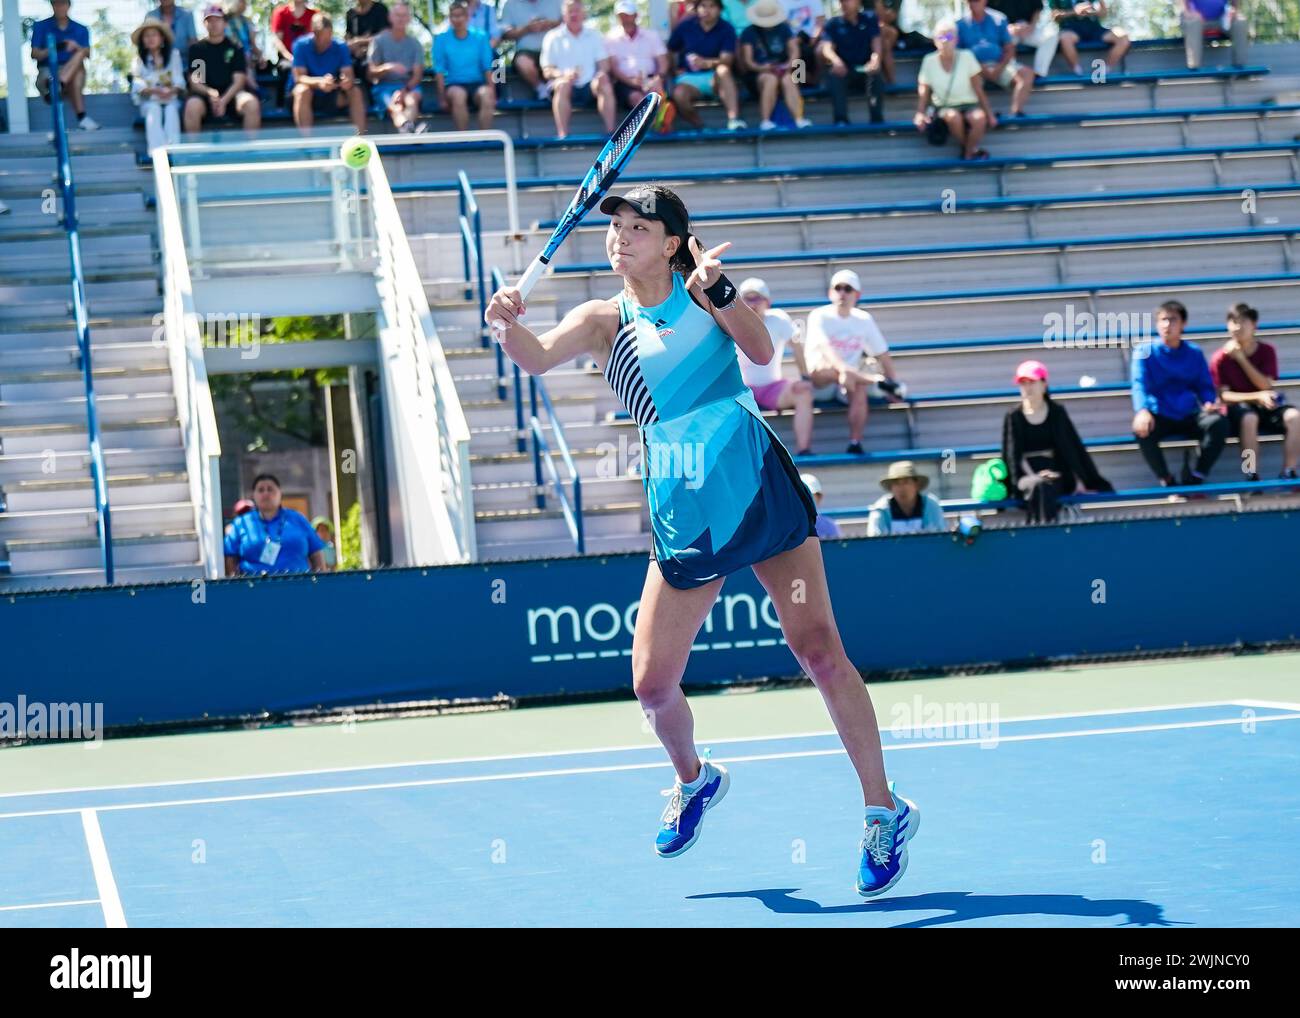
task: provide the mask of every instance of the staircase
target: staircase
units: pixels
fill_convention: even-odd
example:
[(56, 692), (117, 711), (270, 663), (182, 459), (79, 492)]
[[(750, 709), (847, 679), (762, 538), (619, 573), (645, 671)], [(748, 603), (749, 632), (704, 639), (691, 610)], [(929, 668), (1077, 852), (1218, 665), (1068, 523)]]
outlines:
[[(0, 200), (12, 210), (0, 218), (0, 564), (0, 591), (94, 585), (104, 583), (91, 476), (84, 387), (72, 310), (67, 236), (59, 220), (54, 149), (49, 134), (0, 135)], [(72, 132), (69, 139), (76, 184), (97, 404), (112, 514), (116, 582), (145, 582), (202, 576), (192, 503), (167, 356), (155, 317), (161, 311), (154, 215), (144, 206), (152, 177), (137, 165), (138, 131), (113, 127), (94, 133)]]

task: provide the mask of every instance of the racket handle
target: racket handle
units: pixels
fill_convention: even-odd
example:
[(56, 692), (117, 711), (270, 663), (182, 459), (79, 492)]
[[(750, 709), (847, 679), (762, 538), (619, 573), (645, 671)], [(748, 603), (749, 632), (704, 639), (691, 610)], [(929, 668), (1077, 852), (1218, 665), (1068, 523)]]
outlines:
[[(538, 255), (530, 264), (516, 284), (516, 288), (519, 292), (521, 301), (526, 301), (528, 295), (544, 273), (549, 263), (543, 255)], [(502, 339), (507, 327), (497, 319), (492, 322), (493, 338), (499, 343)]]

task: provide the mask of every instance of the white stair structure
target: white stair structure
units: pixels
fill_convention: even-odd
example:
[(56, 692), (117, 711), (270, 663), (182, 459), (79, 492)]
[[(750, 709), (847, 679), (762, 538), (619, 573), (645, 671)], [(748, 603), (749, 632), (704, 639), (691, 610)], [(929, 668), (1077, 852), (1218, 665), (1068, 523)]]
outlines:
[[(55, 152), (50, 134), (0, 135), (0, 199), (12, 210), (0, 218), (0, 506), (1, 591), (93, 585), (104, 583), (90, 462), (85, 393), (71, 303), (71, 271), (55, 181)], [(158, 339), (157, 317), (162, 310), (154, 214), (146, 206), (151, 176), (136, 165), (136, 132), (120, 128), (70, 135), (90, 321), (95, 394), (110, 502), (117, 583), (145, 582), (202, 576), (195, 519), (167, 350)]]

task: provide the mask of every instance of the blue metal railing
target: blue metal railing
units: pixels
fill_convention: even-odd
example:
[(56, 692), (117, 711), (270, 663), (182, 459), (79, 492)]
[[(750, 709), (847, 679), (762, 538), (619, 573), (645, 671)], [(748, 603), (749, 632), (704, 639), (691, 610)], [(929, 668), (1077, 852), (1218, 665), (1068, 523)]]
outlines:
[(62, 221), (67, 236), (71, 271), (72, 302), (86, 401), (90, 458), (102, 562), (106, 584), (114, 584), (114, 571), (110, 506), (106, 471), (99, 431), (93, 381), (92, 355), (84, 277), (75, 200), (75, 188), (71, 166), (59, 75), (59, 55), (57, 39), (50, 42), (48, 57), (58, 179), (63, 210)]
[(458, 219), (462, 242), (463, 269), (466, 284), (465, 299), (473, 299), (476, 284), (479, 306), (480, 343), (485, 349), (491, 342), (483, 318), (487, 304), (486, 281), (484, 270), (480, 210), (467, 174), (462, 169), (457, 176), (458, 186), (459, 214)]
[[(542, 381), (538, 376), (528, 375), (530, 414), (525, 428), (520, 367), (512, 362), (514, 399), (516, 411), (517, 450), (525, 451), (527, 435), (532, 441), (537, 508), (545, 508), (545, 487), (553, 486), (579, 554), (585, 553), (585, 540), (581, 477), (574, 461), (560, 421)], [(556, 446), (569, 472), (569, 478), (562, 478), (553, 461), (550, 444), (545, 437), (538, 413), (538, 396), (551, 423)], [(497, 376), (500, 381), (505, 377), (505, 356), (500, 343), (496, 343)], [(491, 271), (493, 291), (504, 287), (505, 281), (498, 267), (494, 266)], [(572, 482), (573, 492), (571, 499), (565, 489), (566, 481)], [(503, 386), (498, 384), (499, 398), (504, 398)], [(542, 473), (544, 461), (546, 476)]]

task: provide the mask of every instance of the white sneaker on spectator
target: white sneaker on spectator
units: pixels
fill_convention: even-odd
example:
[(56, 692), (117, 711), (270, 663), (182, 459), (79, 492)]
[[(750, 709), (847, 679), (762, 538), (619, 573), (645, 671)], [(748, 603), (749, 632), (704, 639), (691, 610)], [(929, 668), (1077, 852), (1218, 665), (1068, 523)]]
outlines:
[(414, 133), (415, 127), (415, 122), (407, 121), (400, 125), (398, 129), (399, 133), (406, 134)]
[(427, 122), (422, 121), (418, 121), (414, 124), (413, 133), (417, 135), (427, 133), (429, 126)]
[(814, 124), (811, 119), (804, 117), (799, 117), (796, 121), (796, 127), (800, 129), (813, 128)]
[(727, 123), (727, 130), (730, 131), (742, 130), (747, 128), (747, 124), (743, 119), (737, 118), (730, 118)]
[(543, 100), (549, 99), (549, 84), (545, 82), (541, 82), (536, 87), (536, 95), (538, 99)]
[(95, 131), (100, 129), (100, 125), (91, 117), (87, 114), (78, 121), (78, 129), (85, 131)]
[(767, 119), (760, 122), (759, 129), (761, 131), (768, 131), (775, 130), (777, 126), (774, 121)]
[(0, 202), (0, 215), (2, 215), (10, 212), (9, 207), (2, 202)]

